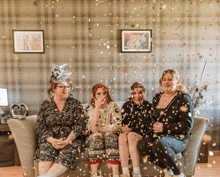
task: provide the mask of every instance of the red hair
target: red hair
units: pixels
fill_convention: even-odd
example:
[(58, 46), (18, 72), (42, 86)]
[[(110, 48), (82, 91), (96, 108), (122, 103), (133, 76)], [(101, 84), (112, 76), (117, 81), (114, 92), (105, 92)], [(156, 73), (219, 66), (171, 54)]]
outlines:
[(92, 89), (92, 94), (91, 105), (95, 105), (95, 98), (94, 100), (97, 91), (100, 87), (101, 88), (105, 91), (106, 91), (107, 95), (107, 104), (108, 104), (112, 101), (113, 101), (109, 93), (109, 88), (103, 84), (99, 83), (97, 84), (95, 84)]

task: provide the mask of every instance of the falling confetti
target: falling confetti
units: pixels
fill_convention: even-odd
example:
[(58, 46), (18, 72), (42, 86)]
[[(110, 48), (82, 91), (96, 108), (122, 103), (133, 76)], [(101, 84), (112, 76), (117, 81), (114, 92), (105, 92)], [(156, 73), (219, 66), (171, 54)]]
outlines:
[(210, 141), (212, 140), (210, 139), (212, 139), (210, 135), (205, 135), (207, 134), (203, 135), (202, 140), (207, 143)]

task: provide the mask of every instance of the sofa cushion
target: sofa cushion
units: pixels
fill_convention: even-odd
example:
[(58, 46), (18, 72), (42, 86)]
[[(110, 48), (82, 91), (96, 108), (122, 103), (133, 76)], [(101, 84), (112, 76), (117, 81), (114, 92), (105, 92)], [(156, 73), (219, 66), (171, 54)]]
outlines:
[(22, 120), (14, 119), (10, 119), (8, 122), (9, 127), (15, 140), (15, 142), (17, 146), (19, 154), (19, 156), (23, 170), (24, 174), (29, 177), (30, 176), (34, 176), (33, 166), (34, 167), (33, 157), (36, 147), (36, 141), (35, 128), (36, 120), (37, 116), (30, 116), (27, 118)]

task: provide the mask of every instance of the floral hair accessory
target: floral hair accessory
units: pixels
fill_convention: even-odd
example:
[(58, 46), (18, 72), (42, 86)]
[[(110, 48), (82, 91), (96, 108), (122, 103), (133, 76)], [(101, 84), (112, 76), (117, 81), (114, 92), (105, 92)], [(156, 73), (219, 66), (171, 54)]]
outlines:
[(52, 67), (52, 71), (51, 80), (55, 83), (65, 82), (66, 79), (69, 78), (69, 77), (72, 73), (68, 71), (66, 71), (63, 69), (67, 64), (60, 65), (60, 66), (53, 64)]

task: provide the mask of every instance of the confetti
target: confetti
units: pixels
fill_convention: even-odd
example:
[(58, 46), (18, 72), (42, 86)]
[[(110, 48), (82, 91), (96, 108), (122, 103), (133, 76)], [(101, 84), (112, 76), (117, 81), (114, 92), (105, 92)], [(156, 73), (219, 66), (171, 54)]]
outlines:
[(212, 140), (210, 139), (212, 139), (210, 135), (203, 135), (202, 140), (207, 143), (210, 141)]
[(209, 156), (213, 156), (215, 154), (211, 151), (209, 151)]

